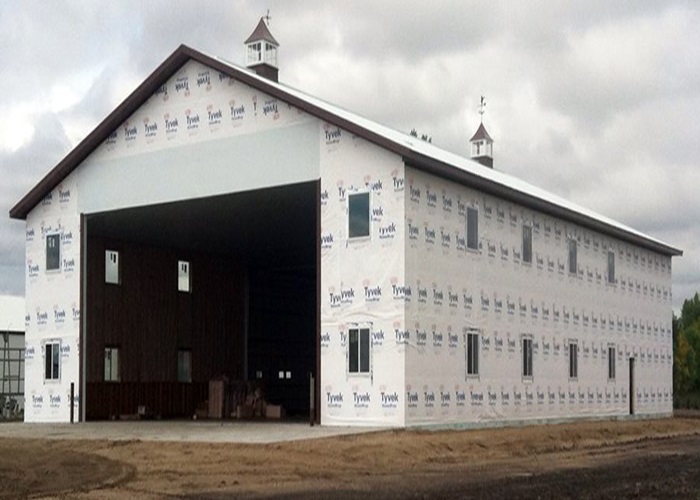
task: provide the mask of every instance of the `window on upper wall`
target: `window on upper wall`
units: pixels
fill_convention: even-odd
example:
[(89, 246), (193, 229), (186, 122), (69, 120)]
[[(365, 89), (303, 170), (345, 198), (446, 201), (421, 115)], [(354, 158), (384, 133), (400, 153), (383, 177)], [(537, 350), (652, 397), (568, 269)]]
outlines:
[(104, 353), (104, 381), (109, 382), (114, 382), (119, 381), (119, 349), (116, 347), (106, 347)]
[(370, 328), (349, 328), (348, 359), (348, 372), (356, 374), (365, 374), (370, 372)]
[(469, 376), (474, 376), (479, 374), (479, 333), (475, 331), (467, 334), (466, 349), (466, 374)]
[(522, 339), (522, 374), (524, 378), (533, 378), (533, 339), (528, 337)]
[(577, 379), (578, 375), (578, 344), (572, 341), (569, 345), (569, 379)]
[(615, 255), (613, 251), (608, 251), (608, 283), (613, 284), (615, 283)]
[(568, 248), (569, 253), (568, 258), (568, 270), (570, 274), (577, 275), (577, 241), (574, 239), (569, 239)]
[(478, 212), (477, 208), (467, 207), (467, 246), (469, 249), (478, 250), (479, 246), (478, 229)]
[(45, 343), (45, 380), (60, 380), (60, 342), (55, 341)]
[(46, 236), (46, 270), (51, 271), (60, 270), (60, 234), (56, 233), (57, 234), (50, 234)]
[(348, 195), (348, 235), (350, 239), (355, 238), (365, 238), (370, 236), (370, 192), (361, 192)]
[(120, 285), (120, 273), (119, 256), (119, 252), (112, 250), (105, 250), (105, 282), (109, 284), (113, 284)]
[(192, 376), (191, 351), (186, 349), (178, 349), (177, 372), (178, 382), (188, 383), (192, 381)]
[(191, 292), (191, 270), (189, 261), (178, 261), (178, 291), (183, 292)]
[(522, 262), (527, 263), (532, 263), (532, 227), (527, 225), (522, 225)]
[(616, 372), (615, 359), (616, 349), (612, 346), (608, 346), (608, 379), (613, 381), (616, 377)]

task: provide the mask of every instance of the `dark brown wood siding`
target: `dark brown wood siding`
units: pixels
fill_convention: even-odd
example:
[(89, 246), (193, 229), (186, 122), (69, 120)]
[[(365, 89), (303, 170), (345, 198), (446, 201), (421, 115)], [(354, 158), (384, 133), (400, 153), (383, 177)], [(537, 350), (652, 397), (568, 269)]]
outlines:
[[(158, 397), (164, 413), (173, 412), (191, 415), (201, 396), (202, 390), (172, 389), (171, 384), (177, 382), (177, 350), (186, 349), (192, 352), (192, 383), (197, 385), (224, 375), (232, 379), (244, 379), (244, 282), (242, 269), (230, 260), (213, 256), (184, 254), (168, 249), (154, 248), (122, 241), (114, 241), (90, 236), (87, 246), (86, 345), (87, 353), (87, 418), (105, 418), (118, 413), (135, 413), (132, 398), (117, 397), (122, 391), (100, 386), (119, 384), (104, 381), (104, 347), (119, 347), (120, 382), (143, 394), (141, 404), (150, 405), (155, 412)], [(106, 249), (119, 251), (121, 284), (105, 284), (105, 253)], [(192, 290), (189, 294), (177, 290), (177, 260), (188, 260), (191, 265)], [(167, 400), (169, 394), (178, 394), (177, 404)], [(134, 389), (138, 384), (150, 386), (149, 390)], [(155, 383), (167, 388), (153, 389)]]

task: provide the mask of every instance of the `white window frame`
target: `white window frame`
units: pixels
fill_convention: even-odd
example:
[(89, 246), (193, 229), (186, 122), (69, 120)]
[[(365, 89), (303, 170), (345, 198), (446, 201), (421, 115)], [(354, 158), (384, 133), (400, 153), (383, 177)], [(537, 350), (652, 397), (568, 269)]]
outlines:
[[(372, 328), (368, 325), (356, 325), (348, 328), (348, 334), (346, 371), (349, 376), (371, 376), (373, 364), (372, 359)], [(362, 335), (366, 332), (367, 336), (366, 342), (367, 350), (367, 367), (362, 367), (362, 347), (363, 349)], [(356, 367), (352, 367), (353, 350), (352, 341), (351, 341), (353, 334), (357, 335)]]
[[(371, 239), (372, 229), (372, 199), (371, 192), (367, 190), (359, 190), (347, 194), (347, 228), (348, 240), (353, 241), (363, 241)], [(351, 236), (351, 214), (350, 201), (353, 196), (366, 195), (368, 199), (368, 211), (367, 215), (368, 231), (366, 235)]]
[(119, 347), (113, 346), (106, 346), (104, 352), (104, 382), (120, 382), (119, 357)]
[(256, 64), (262, 62), (263, 52), (263, 41), (258, 41), (249, 44), (247, 51), (247, 64)]
[[(105, 284), (121, 285), (121, 267), (119, 251), (115, 250), (105, 249)], [(112, 269), (116, 269), (113, 272)]]
[[(479, 231), (478, 227), (479, 223), (479, 210), (477, 207), (473, 207), (469, 206), (466, 210), (466, 240), (468, 250), (477, 251), (479, 250)], [(472, 243), (472, 239), (470, 236), (470, 231), (472, 224), (470, 224), (470, 214), (474, 214), (475, 220), (475, 234), (473, 238), (473, 245)]]
[(467, 378), (478, 378), (480, 374), (480, 368), (479, 364), (480, 360), (480, 344), (481, 338), (480, 331), (476, 329), (468, 329), (465, 338), (465, 373)]
[[(49, 340), (44, 343), (44, 382), (60, 382), (61, 378), (61, 340)], [(52, 360), (57, 357), (57, 364), (51, 363), (50, 372), (48, 374), (49, 368), (48, 363), (50, 358)], [(51, 352), (49, 355), (49, 345)]]
[(264, 61), (276, 67), (278, 65), (277, 60), (277, 48), (275, 45), (265, 41), (265, 52)]
[[(45, 271), (48, 273), (54, 273), (61, 272), (61, 233), (57, 232), (52, 232), (45, 235)], [(55, 242), (57, 246), (55, 247), (58, 254), (56, 267), (49, 267), (49, 249), (54, 248), (50, 242)]]
[(521, 372), (523, 380), (532, 380), (534, 377), (534, 368), (533, 370), (534, 362), (533, 344), (534, 338), (530, 335), (524, 335), (521, 340), (522, 357), (521, 358)]
[(192, 291), (191, 263), (188, 261), (178, 260), (178, 292), (191, 293)]

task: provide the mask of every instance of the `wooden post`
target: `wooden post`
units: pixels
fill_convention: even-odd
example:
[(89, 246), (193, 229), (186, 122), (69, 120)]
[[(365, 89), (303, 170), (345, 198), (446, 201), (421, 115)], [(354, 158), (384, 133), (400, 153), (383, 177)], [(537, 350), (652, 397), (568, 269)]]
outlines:
[(309, 387), (310, 393), (309, 391), (310, 396), (309, 403), (309, 412), (310, 426), (314, 427), (315, 417), (315, 381), (312, 371), (309, 374)]
[(74, 382), (71, 382), (70, 387), (70, 424), (74, 423)]

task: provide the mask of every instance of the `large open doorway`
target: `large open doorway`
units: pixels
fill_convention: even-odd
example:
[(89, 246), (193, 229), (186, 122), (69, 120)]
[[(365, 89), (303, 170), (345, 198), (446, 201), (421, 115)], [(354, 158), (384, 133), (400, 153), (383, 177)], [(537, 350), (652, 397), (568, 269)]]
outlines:
[[(265, 401), (282, 407), (288, 415), (309, 418), (309, 376), (317, 372), (318, 304), (318, 181), (232, 194), (93, 214), (84, 218), (86, 264), (83, 269), (83, 323), (85, 416), (89, 419), (105, 419), (145, 411), (158, 417), (191, 417), (209, 397), (209, 381), (225, 379), (227, 387), (258, 387)], [(109, 258), (116, 262), (117, 277), (111, 276)], [(225, 416), (235, 410), (227, 399)]]

